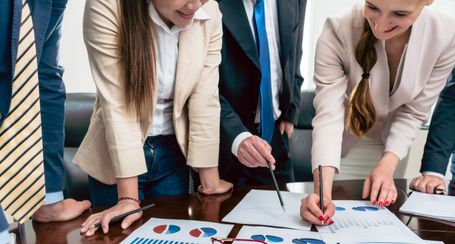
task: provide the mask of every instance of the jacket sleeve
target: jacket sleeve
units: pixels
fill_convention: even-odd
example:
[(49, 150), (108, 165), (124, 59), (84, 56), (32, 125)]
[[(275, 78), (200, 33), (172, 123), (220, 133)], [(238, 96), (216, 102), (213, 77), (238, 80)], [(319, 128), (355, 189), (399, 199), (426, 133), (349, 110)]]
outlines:
[(304, 79), (301, 73), (302, 46), (304, 26), (305, 13), (306, 7), (306, 0), (302, 0), (304, 1), (299, 1), (299, 8), (298, 12), (299, 16), (299, 22), (298, 24), (295, 38), (297, 39), (295, 49), (296, 55), (294, 67), (295, 72), (294, 73), (294, 85), (292, 88), (292, 97), (291, 102), (289, 108), (286, 112), (285, 116), (285, 120), (290, 122), (295, 125), (298, 123), (300, 107), (301, 86), (302, 86)]
[(337, 33), (339, 23), (332, 19), (327, 19), (321, 35), (318, 40), (316, 51), (315, 66), (314, 82), (316, 86), (314, 104), (316, 114), (312, 122), (313, 128), (312, 137), (313, 141), (312, 148), (312, 170), (316, 169), (319, 165), (335, 167), (339, 171), (341, 155), (342, 139), (344, 128), (345, 107), (344, 103), (348, 80), (343, 67), (344, 41), (339, 33)]
[(106, 139), (108, 143), (108, 149), (114, 173), (117, 178), (121, 178), (135, 176), (139, 175), (147, 171), (141, 137), (141, 131), (139, 122), (134, 115), (127, 112), (126, 103), (123, 94), (125, 88), (121, 76), (120, 68), (116, 45), (118, 35), (117, 0), (89, 0), (86, 2), (83, 27), (84, 39), (88, 54), (92, 75), (97, 88), (97, 101), (101, 107), (101, 116), (105, 127)]
[[(445, 175), (449, 159), (451, 154), (455, 149), (455, 77), (453, 77), (451, 82), (442, 92), (438, 103), (435, 109), (431, 122), (429, 132), (425, 146), (420, 172), (430, 171), (439, 173)], [(454, 68), (453, 74), (455, 74), (455, 70)]]
[[(217, 8), (213, 23), (211, 35), (208, 45), (207, 53), (205, 58), (205, 62), (202, 70), (201, 77), (188, 101), (189, 117), (189, 138), (187, 164), (192, 167), (199, 168), (213, 167), (218, 166), (219, 146), (220, 107), (218, 86), (219, 78), (218, 67), (221, 61), (222, 27), (221, 14)], [(216, 5), (215, 1), (206, 4)]]

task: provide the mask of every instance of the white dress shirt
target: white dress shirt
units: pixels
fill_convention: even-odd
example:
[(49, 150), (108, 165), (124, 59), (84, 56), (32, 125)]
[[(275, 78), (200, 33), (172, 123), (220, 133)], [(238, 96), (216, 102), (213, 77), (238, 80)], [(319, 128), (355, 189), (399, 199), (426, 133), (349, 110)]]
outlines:
[[(280, 43), (278, 19), (277, 0), (264, 0), (265, 8), (265, 15), (266, 29), (269, 48), (271, 76), (271, 86), (273, 101), (272, 99), (274, 119), (278, 119), (281, 114), (279, 107), (279, 96), (282, 86), (282, 79), (283, 77), (280, 59)], [(243, 3), (253, 36), (256, 40), (254, 24), (254, 6), (257, 0), (243, 0)], [(238, 147), (243, 140), (252, 135), (250, 132), (242, 132), (234, 140), (230, 151), (236, 156), (237, 156)], [(260, 103), (259, 101), (255, 120), (256, 124), (260, 122)]]
[[(180, 27), (175, 25), (170, 28), (168, 26), (159, 15), (152, 3), (149, 3), (149, 14), (150, 14), (155, 32), (155, 36), (156, 64), (158, 97), (154, 113), (152, 118), (152, 122), (148, 132), (148, 136), (165, 135), (175, 134), (173, 120), (173, 110), (174, 88), (178, 56), (179, 49), (178, 48), (179, 35), (181, 31), (191, 27), (191, 24), (185, 27)], [(209, 19), (209, 16), (201, 8), (193, 15), (195, 20)]]

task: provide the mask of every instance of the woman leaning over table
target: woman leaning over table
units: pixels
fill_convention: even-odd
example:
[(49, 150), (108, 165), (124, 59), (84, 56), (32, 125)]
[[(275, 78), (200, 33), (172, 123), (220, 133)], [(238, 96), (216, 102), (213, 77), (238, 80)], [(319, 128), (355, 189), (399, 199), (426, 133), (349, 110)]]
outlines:
[[(199, 170), (201, 181), (200, 192), (208, 194), (223, 193), (231, 189), (232, 184), (221, 180), (218, 175), (219, 121), (220, 108), (218, 94), (218, 67), (221, 57), (220, 53), (222, 32), (221, 17), (216, 1), (197, 0), (87, 0), (84, 19), (84, 36), (92, 72), (97, 89), (97, 97), (89, 130), (73, 161), (89, 175), (89, 183), (93, 206), (108, 205), (112, 207), (100, 213), (92, 214), (82, 225), (81, 232), (87, 236), (93, 235), (97, 228), (90, 228), (99, 221), (104, 233), (108, 232), (108, 222), (114, 216), (138, 208), (140, 199), (185, 194), (189, 188), (189, 166)], [(123, 220), (121, 227), (126, 228), (142, 216), (138, 213), (130, 215)]]
[[(332, 201), (332, 184), (336, 173), (347, 173), (354, 177), (366, 177), (363, 187), (362, 199), (369, 197), (370, 202), (379, 206), (387, 206), (396, 202), (397, 192), (393, 179), (394, 171), (401, 159), (405, 157), (420, 127), (428, 118), (432, 106), (443, 87), (455, 63), (455, 18), (432, 12), (424, 7), (432, 4), (433, 0), (366, 0), (363, 6), (357, 6), (348, 14), (339, 18), (329, 18), (318, 41), (316, 53), (314, 81), (316, 85), (316, 96), (314, 102), (316, 113), (313, 123), (312, 163), (315, 193), (310, 194), (302, 200), (301, 211), (302, 218), (312, 223), (325, 225), (333, 223), (332, 218), (335, 213), (335, 207)], [(380, 151), (375, 158), (368, 160), (363, 159), (358, 165), (349, 165), (342, 158), (349, 157), (348, 151), (365, 145), (372, 146)], [(322, 165), (322, 183), (324, 194), (324, 213), (319, 206), (319, 176), (318, 165)], [(363, 175), (357, 169), (369, 164), (374, 168), (367, 175)], [(375, 153), (362, 152), (371, 157)]]

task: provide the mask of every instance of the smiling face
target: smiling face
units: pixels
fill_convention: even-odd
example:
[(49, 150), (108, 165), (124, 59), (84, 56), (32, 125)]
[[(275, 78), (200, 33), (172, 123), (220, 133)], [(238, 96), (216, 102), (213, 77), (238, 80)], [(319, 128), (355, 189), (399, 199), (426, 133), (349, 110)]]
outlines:
[(409, 29), (414, 23), (420, 15), (424, 7), (431, 4), (434, 0), (365, 0), (365, 4), (363, 9), (363, 13), (369, 24), (376, 38), (380, 40), (388, 40), (399, 36), (409, 30)]
[(177, 25), (175, 26), (183, 27), (187, 26), (192, 23), (193, 18), (195, 13), (202, 5), (209, 0), (151, 0), (160, 16), (167, 25), (170, 26)]

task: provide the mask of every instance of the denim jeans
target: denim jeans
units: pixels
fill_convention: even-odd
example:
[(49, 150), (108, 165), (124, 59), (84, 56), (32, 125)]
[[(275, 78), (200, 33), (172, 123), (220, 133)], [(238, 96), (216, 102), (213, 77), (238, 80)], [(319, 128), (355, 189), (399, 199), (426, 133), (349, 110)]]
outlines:
[[(139, 195), (139, 199), (142, 200), (145, 198), (157, 198), (165, 196), (171, 196), (180, 195), (188, 193), (189, 187), (189, 168), (186, 164), (186, 160), (177, 142), (175, 135), (160, 135), (158, 136), (148, 137), (143, 147), (148, 171), (138, 177)], [(107, 206), (116, 205), (118, 197), (116, 185), (107, 185), (89, 176), (89, 188), (93, 207)]]

